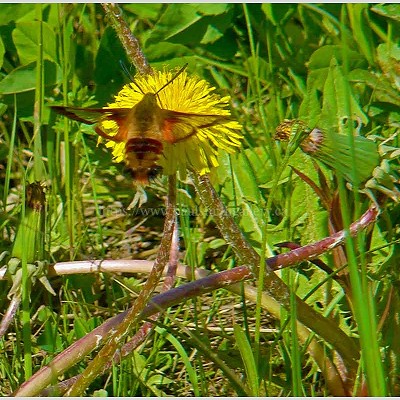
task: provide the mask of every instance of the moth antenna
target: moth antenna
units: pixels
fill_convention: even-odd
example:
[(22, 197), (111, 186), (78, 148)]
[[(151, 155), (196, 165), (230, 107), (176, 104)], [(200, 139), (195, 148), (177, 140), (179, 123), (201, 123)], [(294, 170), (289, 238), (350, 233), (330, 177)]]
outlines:
[(132, 75), (128, 69), (125, 63), (121, 60), (119, 60), (120, 65), (123, 71), (128, 78), (132, 81), (134, 81), (134, 79)]
[(125, 63), (121, 60), (119, 62), (122, 69), (125, 74), (131, 81), (139, 90), (143, 95), (145, 94), (142, 88), (136, 83), (134, 78), (128, 69)]
[(134, 80), (133, 79), (131, 83), (135, 85), (144, 96), (145, 94), (143, 90), (137, 83), (138, 82), (134, 82), (136, 81)]
[(186, 69), (188, 65), (188, 63), (186, 63), (175, 75), (173, 78), (164, 85), (155, 93), (156, 95), (167, 86), (171, 83)]

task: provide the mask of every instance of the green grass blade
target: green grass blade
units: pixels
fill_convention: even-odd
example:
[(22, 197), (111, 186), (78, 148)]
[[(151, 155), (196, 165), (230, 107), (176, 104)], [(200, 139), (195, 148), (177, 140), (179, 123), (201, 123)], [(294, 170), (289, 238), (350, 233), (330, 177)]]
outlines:
[(248, 340), (248, 338), (245, 333), (239, 325), (235, 323), (234, 328), (234, 333), (237, 345), (239, 349), (244, 365), (246, 373), (247, 381), (248, 386), (250, 390), (250, 395), (255, 397), (259, 396), (259, 382), (258, 371), (257, 366), (252, 347)]
[(199, 384), (197, 377), (196, 371), (193, 367), (188, 355), (183, 347), (176, 337), (169, 333), (165, 329), (158, 327), (154, 328), (158, 333), (172, 344), (175, 348), (181, 357), (183, 362), (185, 365), (187, 373), (188, 373), (189, 379), (192, 385), (194, 396), (200, 397)]

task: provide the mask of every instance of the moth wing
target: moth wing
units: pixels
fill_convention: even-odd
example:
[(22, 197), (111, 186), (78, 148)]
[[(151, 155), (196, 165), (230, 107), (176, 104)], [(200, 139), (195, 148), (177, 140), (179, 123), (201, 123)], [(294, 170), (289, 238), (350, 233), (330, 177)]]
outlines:
[(76, 121), (87, 124), (97, 124), (109, 120), (114, 121), (118, 126), (118, 133), (114, 136), (107, 135), (98, 125), (95, 130), (101, 137), (118, 142), (126, 140), (127, 134), (126, 125), (125, 123), (132, 108), (112, 108), (114, 109), (94, 108), (66, 107), (60, 106), (51, 106), (52, 109), (58, 113)]
[(236, 120), (230, 116), (207, 114), (202, 114), (186, 113), (169, 110), (163, 110), (163, 116), (162, 131), (164, 140), (172, 144), (185, 140), (194, 135), (201, 129), (208, 128)]
[(126, 119), (128, 115), (131, 108), (116, 108), (114, 109), (96, 108), (64, 107), (65, 106), (51, 106), (51, 108), (58, 113), (76, 121), (87, 124), (92, 124), (100, 122), (104, 120), (114, 120), (120, 125), (118, 122), (119, 121)]

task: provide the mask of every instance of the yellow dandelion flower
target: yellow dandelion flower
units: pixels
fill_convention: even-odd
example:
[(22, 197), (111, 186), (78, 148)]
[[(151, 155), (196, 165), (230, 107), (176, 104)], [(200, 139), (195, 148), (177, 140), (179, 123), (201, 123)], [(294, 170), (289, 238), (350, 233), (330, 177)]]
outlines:
[(120, 92), (115, 96), (115, 100), (102, 110), (110, 114), (102, 119), (96, 132), (107, 139), (106, 146), (112, 149), (114, 160), (118, 162), (125, 160), (133, 172), (133, 178), (145, 184), (161, 167), (167, 176), (179, 171), (184, 174), (188, 167), (202, 174), (209, 172), (212, 167), (218, 166), (217, 153), (219, 148), (231, 153), (239, 147), (242, 140), (241, 125), (230, 116), (229, 105), (230, 97), (220, 97), (206, 81), (190, 76), (183, 69), (178, 72), (174, 71), (156, 71), (154, 75), (138, 76), (135, 81), (124, 86)]

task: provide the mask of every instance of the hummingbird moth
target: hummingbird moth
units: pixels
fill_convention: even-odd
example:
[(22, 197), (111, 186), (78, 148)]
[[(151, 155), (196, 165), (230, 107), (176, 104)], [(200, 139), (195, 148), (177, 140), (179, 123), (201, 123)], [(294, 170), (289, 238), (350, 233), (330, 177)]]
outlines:
[[(199, 130), (209, 128), (220, 124), (224, 124), (233, 120), (230, 116), (207, 114), (188, 113), (164, 109), (160, 103), (158, 94), (175, 80), (184, 70), (185, 65), (174, 77), (154, 93), (146, 93), (133, 81), (143, 95), (142, 99), (131, 108), (87, 108), (56, 106), (50, 106), (54, 111), (76, 121), (87, 124), (95, 124), (95, 132), (101, 137), (118, 143), (125, 142), (125, 160), (134, 180), (142, 184), (148, 184), (150, 180), (154, 179), (162, 169), (158, 162), (166, 143), (173, 144), (184, 141), (197, 134)], [(102, 130), (102, 123), (106, 121), (114, 121), (118, 127), (117, 135), (109, 135)]]

